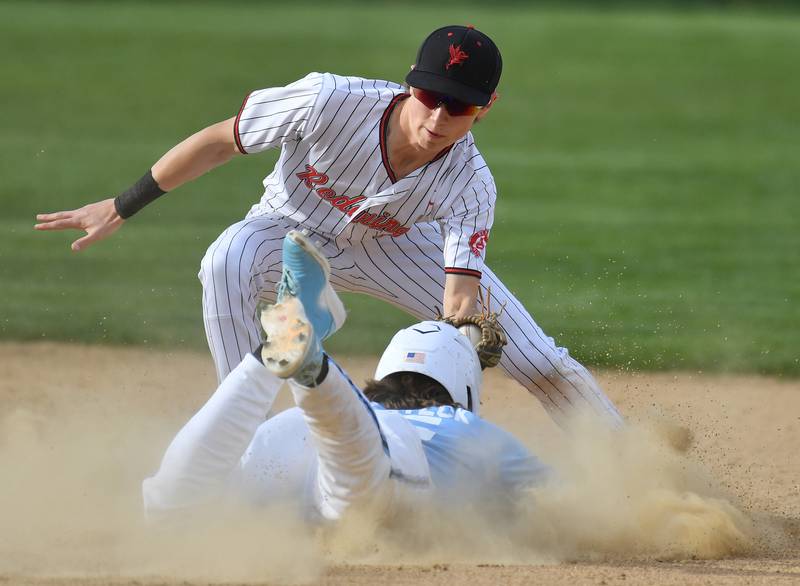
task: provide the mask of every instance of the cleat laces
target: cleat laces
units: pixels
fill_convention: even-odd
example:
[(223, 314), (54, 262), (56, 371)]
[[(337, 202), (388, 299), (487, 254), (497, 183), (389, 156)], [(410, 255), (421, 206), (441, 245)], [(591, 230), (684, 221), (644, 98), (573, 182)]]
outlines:
[(277, 300), (280, 301), (287, 295), (296, 297), (298, 288), (296, 280), (289, 269), (284, 268), (281, 280), (278, 286), (277, 293)]

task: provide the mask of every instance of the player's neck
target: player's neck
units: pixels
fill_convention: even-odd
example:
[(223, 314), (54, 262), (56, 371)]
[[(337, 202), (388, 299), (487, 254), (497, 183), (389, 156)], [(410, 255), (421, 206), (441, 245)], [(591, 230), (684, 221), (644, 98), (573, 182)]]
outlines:
[(387, 150), (389, 162), (397, 178), (400, 179), (434, 159), (442, 151), (441, 147), (435, 147), (427, 149), (422, 146), (414, 133), (408, 117), (403, 115), (406, 102), (405, 100), (395, 107), (389, 118), (387, 130)]

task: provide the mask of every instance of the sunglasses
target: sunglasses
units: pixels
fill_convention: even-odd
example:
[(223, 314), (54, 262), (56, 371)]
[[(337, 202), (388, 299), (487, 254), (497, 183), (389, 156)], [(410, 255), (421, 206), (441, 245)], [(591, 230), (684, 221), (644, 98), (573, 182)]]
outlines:
[(449, 115), (454, 116), (475, 116), (483, 106), (465, 103), (447, 95), (415, 87), (411, 89), (412, 95), (430, 110), (434, 110), (440, 105), (444, 106)]

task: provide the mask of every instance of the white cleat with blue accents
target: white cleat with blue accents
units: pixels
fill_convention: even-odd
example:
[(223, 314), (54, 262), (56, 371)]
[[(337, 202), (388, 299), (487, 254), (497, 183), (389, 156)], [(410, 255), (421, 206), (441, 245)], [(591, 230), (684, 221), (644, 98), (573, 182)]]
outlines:
[(344, 306), (329, 282), (330, 268), (328, 261), (303, 233), (292, 230), (285, 236), (283, 244), (283, 264), (282, 277), (278, 287), (276, 304), (267, 306), (260, 315), (260, 321), (265, 335), (261, 355), (264, 365), (279, 378), (292, 378), (307, 386), (311, 386), (321, 368), (323, 357), (322, 342), (342, 326), (346, 317)]

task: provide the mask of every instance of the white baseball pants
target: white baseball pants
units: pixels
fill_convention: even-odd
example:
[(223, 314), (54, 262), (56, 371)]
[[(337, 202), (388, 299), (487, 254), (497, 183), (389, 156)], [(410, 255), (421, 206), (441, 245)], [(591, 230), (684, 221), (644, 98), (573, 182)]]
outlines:
[[(281, 246), (284, 235), (291, 229), (303, 229), (298, 225), (278, 216), (258, 216), (244, 219), (225, 230), (209, 248), (202, 262), (199, 277), (203, 286), (203, 312), (206, 333), (219, 378), (223, 378), (260, 339), (255, 307), (260, 299), (274, 301), (282, 264)], [(397, 238), (385, 237), (358, 242), (338, 242), (321, 236), (313, 238), (331, 262), (331, 282), (336, 290), (366, 294), (389, 302), (421, 320), (433, 319), (442, 306), (444, 281), (442, 240), (438, 224), (415, 224), (408, 233)], [(480, 286), (485, 299), (490, 287), (493, 309), (505, 305), (500, 321), (509, 338), (499, 365), (538, 399), (557, 422), (562, 423), (565, 416), (576, 408), (588, 408), (605, 417), (615, 426), (622, 423), (620, 414), (588, 371), (542, 331), (522, 305), (488, 267), (484, 267)]]
[(144, 507), (148, 520), (159, 521), (186, 518), (202, 507), (232, 499), (235, 503), (297, 505), (308, 519), (337, 520), (355, 507), (385, 517), (391, 505), (395, 507), (403, 496), (430, 487), (430, 473), (420, 440), (410, 423), (390, 412), (376, 412), (339, 367), (331, 360), (327, 378), (318, 387), (308, 388), (289, 381), (297, 406), (265, 421), (282, 381), (274, 376), (250, 353), (228, 374), (208, 401), (179, 432), (168, 447), (157, 473), (143, 482)]

